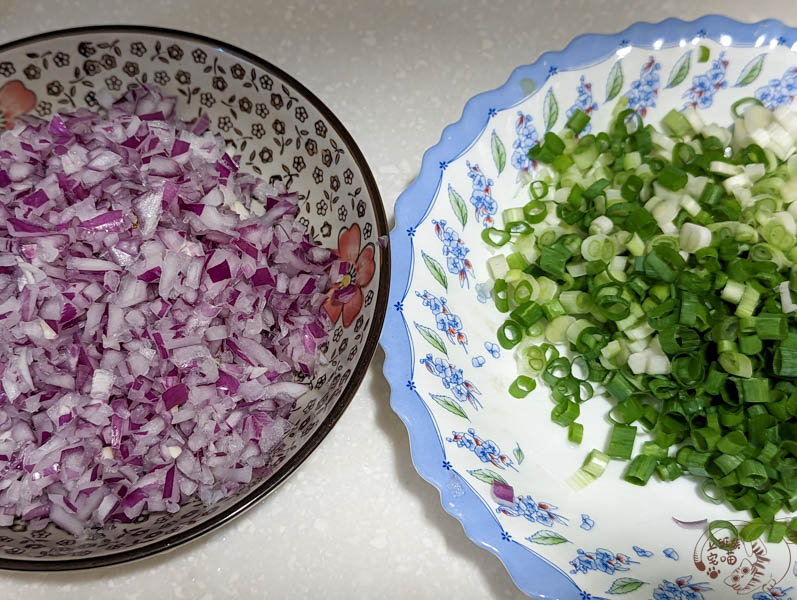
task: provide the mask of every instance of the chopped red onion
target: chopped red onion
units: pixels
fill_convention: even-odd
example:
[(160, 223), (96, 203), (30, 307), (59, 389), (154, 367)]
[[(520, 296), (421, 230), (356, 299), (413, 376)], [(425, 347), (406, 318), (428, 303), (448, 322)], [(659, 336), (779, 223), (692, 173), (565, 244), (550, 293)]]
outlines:
[(128, 521), (147, 511), (175, 511), (195, 493), (208, 504), (230, 494), (268, 471), (269, 453), (294, 426), (286, 419), (296, 401), (309, 387), (307, 379), (325, 359), (320, 350), (330, 325), (322, 306), (332, 286), (349, 267), (312, 242), (296, 219), (298, 196), (238, 170), (237, 158), (226, 154), (224, 140), (208, 131), (210, 122), (205, 114), (189, 125), (175, 118), (176, 101), (153, 87), (136, 87), (114, 104), (103, 95), (103, 113), (80, 109), (44, 120), (23, 116), (0, 138), (0, 527), (20, 516), (39, 529), (49, 521), (78, 536), (86, 528), (117, 519)]
[(231, 277), (231, 272), (228, 264), (226, 260), (220, 263), (219, 263), (214, 266), (207, 269), (206, 271), (209, 276), (214, 283), (228, 279)]

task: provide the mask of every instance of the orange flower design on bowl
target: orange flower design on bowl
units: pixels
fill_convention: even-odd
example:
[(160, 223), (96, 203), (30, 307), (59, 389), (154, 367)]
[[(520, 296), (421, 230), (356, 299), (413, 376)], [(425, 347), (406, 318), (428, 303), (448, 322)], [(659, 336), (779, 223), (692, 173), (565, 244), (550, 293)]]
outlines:
[(340, 259), (348, 263), (348, 269), (339, 282), (334, 285), (324, 306), (334, 325), (342, 317), (344, 327), (349, 327), (359, 314), (363, 306), (364, 300), (362, 289), (368, 285), (373, 277), (375, 270), (375, 248), (372, 242), (361, 248), (361, 231), (359, 225), (355, 223), (351, 227), (342, 229), (339, 234), (337, 253)]
[(6, 83), (0, 89), (0, 129), (11, 129), (14, 123), (14, 119), (18, 116), (30, 111), (35, 106), (36, 98), (35, 94), (24, 86), (19, 80), (14, 80)]

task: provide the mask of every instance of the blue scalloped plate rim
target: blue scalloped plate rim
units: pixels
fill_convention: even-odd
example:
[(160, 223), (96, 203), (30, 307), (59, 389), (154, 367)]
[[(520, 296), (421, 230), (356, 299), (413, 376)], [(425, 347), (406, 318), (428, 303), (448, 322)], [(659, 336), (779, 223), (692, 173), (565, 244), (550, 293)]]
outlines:
[[(699, 36), (717, 40), (724, 34), (730, 34), (734, 46), (752, 45), (762, 35), (787, 38), (793, 44), (797, 39), (797, 30), (773, 19), (747, 24), (720, 15), (708, 15), (693, 21), (669, 19), (656, 23), (639, 22), (616, 34), (585, 34), (576, 38), (563, 50), (543, 53), (534, 64), (517, 67), (502, 86), (469, 99), (458, 122), (445, 127), (438, 143), (425, 152), (419, 176), (397, 199), (395, 207), (395, 226), (390, 235), (391, 258), (394, 269), (390, 290), (389, 307), (380, 341), (386, 355), (383, 371), (391, 387), (391, 406), (408, 429), (413, 463), (418, 473), (440, 491), (442, 507), (460, 521), (467, 535), (473, 542), (495, 554), (504, 564), (514, 582), (522, 592), (532, 597), (549, 600), (603, 600), (584, 592), (566, 572), (513, 539), (504, 531), (494, 514), (467, 482), (446, 463), (442, 440), (431, 414), (413, 385), (414, 360), (405, 359), (414, 355), (402, 309), (414, 268), (412, 248), (414, 231), (424, 220), (437, 193), (442, 171), (449, 162), (467, 150), (486, 127), (490, 112), (510, 108), (529, 96), (523, 89), (522, 80), (544, 82), (552, 72), (581, 68), (602, 61), (622, 46), (651, 47), (653, 40), (663, 39), (666, 45)], [(409, 265), (400, 271), (398, 265)]]

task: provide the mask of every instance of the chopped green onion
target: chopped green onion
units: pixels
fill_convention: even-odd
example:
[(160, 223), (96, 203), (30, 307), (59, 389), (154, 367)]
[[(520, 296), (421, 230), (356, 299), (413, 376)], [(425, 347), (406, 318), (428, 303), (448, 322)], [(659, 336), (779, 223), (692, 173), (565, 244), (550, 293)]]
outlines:
[(673, 481), (678, 478), (683, 474), (683, 470), (673, 458), (668, 458), (661, 461), (656, 468), (656, 473), (662, 481)]
[(542, 249), (539, 261), (539, 267), (545, 272), (555, 276), (561, 277), (564, 273), (565, 266), (567, 262), (571, 257), (570, 253), (566, 249), (561, 246), (546, 246)]
[(763, 340), (782, 340), (786, 338), (788, 331), (787, 321), (785, 315), (780, 314), (778, 315), (774, 314), (760, 313), (755, 319), (755, 326), (758, 337)]
[(523, 398), (536, 388), (536, 381), (530, 377), (521, 375), (516, 378), (509, 387), (509, 394), (516, 398)]
[[(737, 118), (732, 131), (703, 123), (696, 110), (670, 111), (661, 121), (662, 134), (623, 104), (616, 111), (608, 131), (579, 136), (591, 120), (584, 111), (575, 110), (561, 131), (548, 131), (527, 155), (545, 166), (529, 185), (527, 204), (502, 211), (503, 229), (488, 226), (481, 232), (486, 245), (503, 250), (488, 259), (495, 307), (507, 316), (496, 334), (501, 347), (516, 350), (521, 373), (509, 386), (510, 396), (525, 397), (541, 377), (554, 401), (551, 420), (566, 428), (569, 441), (581, 443), (584, 426), (576, 421), (584, 404), (601, 388), (613, 401), (607, 415), (612, 427), (605, 454), (594, 450), (568, 482), (577, 490), (602, 474), (610, 458), (630, 461), (622, 478), (630, 483), (644, 486), (654, 473), (663, 481), (673, 481), (685, 472), (701, 478), (699, 493), (706, 501), (750, 511), (754, 520), (740, 531), (722, 520), (709, 525), (709, 538), (756, 539), (766, 533), (768, 541), (797, 540), (797, 523), (774, 520), (779, 510), (797, 511), (797, 305), (792, 294), (797, 292), (797, 151), (780, 113), (774, 115), (756, 99), (743, 99), (731, 107)], [(639, 425), (651, 435), (633, 455)], [(708, 60), (708, 47), (699, 47), (699, 60)]]
[(571, 488), (577, 491), (585, 487), (600, 477), (605, 471), (610, 459), (608, 456), (599, 450), (593, 449), (587, 456), (583, 464), (567, 481)]
[(493, 296), (496, 307), (500, 312), (508, 312), (509, 308), (507, 293), (507, 284), (505, 280), (501, 279), (497, 279), (494, 284), (493, 289)]
[(552, 421), (562, 426), (567, 426), (578, 418), (580, 411), (579, 406), (576, 402), (565, 400), (558, 404), (552, 409), (551, 418)]
[(759, 519), (754, 519), (743, 526), (739, 533), (739, 537), (744, 541), (749, 543), (754, 541), (761, 537), (768, 529), (768, 525)]
[(773, 357), (773, 370), (776, 375), (783, 377), (797, 377), (797, 349), (785, 348), (781, 344), (776, 350)]
[[(713, 463), (720, 471), (724, 475), (728, 475), (734, 472), (742, 463), (744, 459), (739, 456), (727, 454), (722, 454), (713, 459)], [(736, 477), (736, 481), (738, 484), (738, 474)]]
[(730, 455), (737, 455), (749, 445), (744, 432), (738, 430), (730, 431), (718, 441), (716, 447), (718, 451)]
[(747, 459), (739, 466), (738, 471), (739, 483), (743, 486), (752, 488), (756, 488), (768, 479), (766, 471), (763, 464), (756, 460), (752, 459)]
[[(735, 526), (728, 521), (722, 520), (716, 520), (709, 523), (707, 530), (707, 536), (716, 547), (726, 551), (734, 550), (736, 541), (739, 539), (739, 533)], [(717, 537), (717, 532), (727, 531), (729, 533), (727, 541), (721, 540)]]
[(731, 111), (734, 116), (738, 118), (742, 117), (742, 114), (739, 113), (739, 107), (751, 104), (761, 106), (764, 104), (758, 98), (752, 97), (746, 97), (741, 99), (734, 102), (731, 106)]
[[(514, 321), (522, 325), (527, 328), (532, 326), (544, 317), (544, 308), (532, 300), (529, 300), (522, 303), (510, 313), (510, 318)], [(517, 293), (516, 295), (516, 302), (517, 300)]]
[(571, 422), (568, 429), (568, 440), (573, 443), (580, 444), (583, 438), (584, 425), (576, 422)]
[(506, 231), (497, 229), (493, 227), (489, 227), (482, 230), (481, 238), (487, 244), (495, 248), (503, 247), (511, 238), (511, 234)]
[(523, 214), (526, 221), (531, 224), (538, 224), (545, 220), (547, 213), (547, 207), (545, 203), (540, 200), (536, 199), (527, 203), (523, 208)]
[(542, 180), (535, 180), (530, 183), (529, 187), (529, 191), (533, 199), (538, 201), (544, 198), (548, 195), (549, 191), (549, 184)]
[(558, 317), (566, 314), (567, 312), (562, 304), (559, 299), (555, 299), (547, 302), (542, 306), (542, 310), (546, 319), (553, 320)]
[(770, 401), (769, 388), (769, 384), (767, 379), (759, 378), (749, 378), (745, 379), (738, 379), (735, 381), (739, 396), (742, 401), (746, 403), (765, 403)]
[(624, 476), (624, 480), (635, 485), (645, 486), (655, 471), (657, 466), (657, 459), (651, 455), (639, 454), (631, 461)]
[(705, 479), (701, 482), (700, 489), (700, 496), (713, 504), (721, 504), (725, 498), (725, 494), (722, 487), (710, 479)]
[(590, 121), (590, 117), (580, 109), (576, 109), (567, 121), (566, 126), (576, 134), (580, 134)]
[(552, 132), (547, 132), (544, 136), (544, 146), (551, 152), (555, 155), (560, 155), (565, 149), (565, 144), (558, 135)]
[(788, 524), (781, 522), (773, 522), (770, 527), (767, 539), (767, 543), (780, 543), (783, 539), (786, 534), (788, 529)]
[(662, 127), (672, 136), (681, 138), (692, 133), (692, 128), (689, 122), (683, 114), (672, 108), (662, 119)]
[(749, 357), (737, 352), (724, 352), (719, 355), (719, 362), (723, 369), (729, 374), (747, 378), (752, 377), (752, 363)]
[(617, 423), (613, 427), (608, 447), (606, 453), (612, 458), (627, 460), (631, 458), (634, 441), (637, 431), (635, 426), (621, 424)]
[(659, 174), (657, 181), (664, 187), (672, 191), (677, 191), (683, 189), (688, 181), (688, 177), (686, 172), (672, 165), (666, 165)]
[(736, 316), (743, 317), (747, 317), (752, 316), (759, 301), (761, 295), (759, 291), (749, 284), (746, 284), (741, 298), (735, 312)]

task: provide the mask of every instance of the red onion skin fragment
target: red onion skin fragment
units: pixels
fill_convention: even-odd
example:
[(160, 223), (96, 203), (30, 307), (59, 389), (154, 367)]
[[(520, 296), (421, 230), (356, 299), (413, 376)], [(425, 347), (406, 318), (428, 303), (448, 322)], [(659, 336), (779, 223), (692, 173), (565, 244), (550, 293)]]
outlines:
[(44, 120), (24, 116), (0, 136), (0, 514), (4, 524), (15, 516), (44, 523), (49, 520), (74, 535), (112, 520), (131, 522), (144, 511), (174, 513), (195, 494), (206, 504), (220, 500), (268, 472), (270, 456), (293, 426), (287, 418), (318, 367), (327, 363), (321, 351), (331, 324), (322, 307), (329, 291), (347, 271), (332, 252), (314, 245), (296, 219), (298, 196), (241, 171), (204, 114), (188, 125), (175, 116), (176, 101), (150, 86), (134, 88), (102, 114), (82, 108)]
[(686, 521), (682, 520), (672, 517), (673, 521), (678, 525), (683, 528), (688, 529), (701, 529), (705, 528), (708, 524), (708, 519), (705, 519), (693, 521)]

